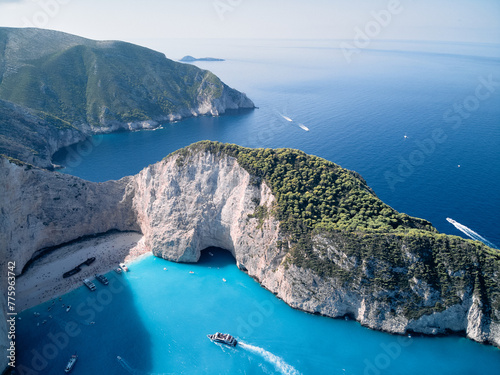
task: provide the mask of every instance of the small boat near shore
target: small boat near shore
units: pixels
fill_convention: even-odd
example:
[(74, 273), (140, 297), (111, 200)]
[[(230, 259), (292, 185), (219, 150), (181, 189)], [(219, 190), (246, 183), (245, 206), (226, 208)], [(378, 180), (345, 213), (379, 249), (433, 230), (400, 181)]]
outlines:
[(119, 266), (124, 272), (128, 272), (129, 270), (125, 263), (120, 263)]
[(122, 269), (119, 267), (118, 267), (114, 269), (115, 272), (119, 274), (123, 273), (122, 272)]
[(69, 373), (73, 368), (78, 358), (77, 354), (76, 353), (72, 355), (66, 366), (65, 371), (67, 373)]
[(94, 283), (88, 279), (84, 279), (83, 281), (84, 285), (86, 285), (91, 291), (95, 291), (96, 289), (96, 287)]
[(222, 343), (233, 347), (237, 345), (237, 341), (234, 337), (229, 334), (225, 334), (218, 332), (214, 333), (216, 334), (208, 334), (207, 337), (214, 342)]
[(103, 275), (101, 274), (95, 274), (96, 279), (101, 283), (104, 285), (108, 285), (109, 283), (108, 279)]

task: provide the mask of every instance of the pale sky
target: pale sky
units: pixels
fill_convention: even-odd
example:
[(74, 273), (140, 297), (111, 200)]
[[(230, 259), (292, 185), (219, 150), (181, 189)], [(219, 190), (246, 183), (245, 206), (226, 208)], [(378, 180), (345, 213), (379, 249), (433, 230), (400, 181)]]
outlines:
[(20, 27), (32, 26), (58, 30), (94, 39), (116, 39), (130, 41), (153, 38), (275, 38), (298, 39), (353, 39), (359, 30), (371, 32), (373, 39), (427, 40), (500, 43), (500, 0), (288, 0), (0, 0), (0, 26)]

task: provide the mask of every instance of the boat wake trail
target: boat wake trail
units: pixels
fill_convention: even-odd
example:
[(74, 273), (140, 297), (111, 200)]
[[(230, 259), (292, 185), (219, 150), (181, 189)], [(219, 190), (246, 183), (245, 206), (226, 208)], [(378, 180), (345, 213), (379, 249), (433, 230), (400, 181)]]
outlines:
[(286, 111), (283, 111), (283, 113), (279, 111), (275, 111), (278, 116), (282, 118), (288, 122), (292, 123), (296, 123), (299, 127), (305, 131), (310, 131), (310, 129), (302, 123), (297, 123), (289, 116), (285, 115)]
[(239, 346), (243, 348), (260, 356), (275, 367), (277, 371), (284, 375), (300, 375), (300, 372), (298, 371), (292, 366), (288, 364), (281, 358), (269, 352), (262, 348), (247, 344), (240, 341)]
[(117, 355), (117, 359), (120, 364), (129, 374), (136, 375), (170, 375), (166, 373), (154, 373), (142, 371), (132, 368), (122, 357), (118, 356)]
[(445, 219), (452, 224), (457, 229), (466, 235), (471, 239), (483, 242), (484, 244), (495, 249), (499, 249), (496, 245), (486, 239), (471, 229), (464, 225), (450, 218)]
[(281, 113), (279, 113), (281, 117), (285, 119), (285, 120), (289, 122), (293, 122), (293, 120), (289, 117)]

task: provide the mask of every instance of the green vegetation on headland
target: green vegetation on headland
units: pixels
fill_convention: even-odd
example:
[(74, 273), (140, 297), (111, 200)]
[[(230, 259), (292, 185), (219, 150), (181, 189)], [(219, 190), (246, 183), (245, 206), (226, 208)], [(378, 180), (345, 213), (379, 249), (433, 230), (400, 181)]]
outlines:
[(286, 263), (311, 270), (320, 277), (334, 278), (347, 287), (375, 299), (378, 303), (391, 305), (390, 314), (403, 314), (409, 318), (417, 318), (423, 315), (444, 310), (474, 295), (480, 301), (484, 314), (495, 321), (500, 323), (500, 286), (497, 278), (500, 273), (500, 253), (478, 242), (441, 234), (427, 221), (399, 213), (381, 201), (368, 186), (359, 174), (342, 168), (332, 162), (291, 149), (250, 149), (231, 144), (202, 141), (168, 155), (178, 155), (177, 166), (189, 162), (189, 156), (198, 152), (207, 151), (215, 155), (228, 155), (236, 158), (238, 164), (250, 173), (252, 183), (259, 185), (263, 180), (270, 187), (276, 199), (276, 205), (270, 209), (257, 205), (254, 215), (261, 227), (266, 215), (272, 215), (280, 221), (280, 226), (291, 246), (282, 241), (276, 245), (289, 253)]
[(400, 232), (416, 229), (437, 232), (428, 221), (407, 216), (409, 215), (399, 213), (381, 201), (367, 185), (360, 175), (319, 157), (308, 155), (301, 151), (290, 149), (256, 149), (244, 148), (237, 145), (206, 141), (202, 141), (174, 153), (180, 154), (189, 153), (195, 150), (203, 149), (215, 154), (222, 153), (235, 157), (240, 165), (252, 175), (257, 185), (261, 179), (266, 181), (276, 197), (277, 203), (275, 215), (280, 221), (283, 229), (296, 240), (300, 240), (303, 234), (309, 233), (316, 228), (343, 230), (351, 232), (357, 231), (386, 233), (395, 231)]
[(202, 114), (221, 114), (228, 108), (254, 108), (253, 103), (243, 94), (227, 86), (212, 73), (192, 65), (172, 61), (163, 54), (140, 46), (118, 41), (95, 41), (56, 31), (25, 28), (0, 28), (0, 98), (3, 102), (0, 112), (10, 105), (17, 105), (13, 114), (0, 117), (1, 136), (0, 141), (0, 151), (19, 158), (27, 154), (27, 147), (23, 145), (22, 134), (27, 134), (26, 129), (30, 128), (31, 133), (40, 133), (41, 138), (31, 141), (29, 148), (42, 155), (44, 160), (35, 164), (46, 167), (50, 162), (50, 156), (59, 147), (57, 131), (66, 131), (66, 144), (76, 142), (97, 132), (109, 132), (120, 128), (139, 127), (141, 122), (148, 121), (154, 126), (161, 122)]
[[(43, 112), (69, 123), (85, 123), (95, 126), (101, 126), (108, 121), (131, 122), (148, 120), (197, 109), (200, 99), (210, 101), (220, 98), (224, 89), (230, 90), (214, 74), (191, 65), (178, 63), (166, 58), (164, 54), (142, 47), (128, 43), (116, 41), (99, 42), (60, 33), (19, 29), (0, 28), (0, 45), (4, 46), (5, 53), (0, 55), (0, 98)], [(9, 43), (10, 39), (22, 39), (21, 44), (28, 44), (27, 51), (18, 52)], [(26, 39), (35, 32), (37, 45), (30, 44)], [(45, 48), (48, 52), (43, 54)]]

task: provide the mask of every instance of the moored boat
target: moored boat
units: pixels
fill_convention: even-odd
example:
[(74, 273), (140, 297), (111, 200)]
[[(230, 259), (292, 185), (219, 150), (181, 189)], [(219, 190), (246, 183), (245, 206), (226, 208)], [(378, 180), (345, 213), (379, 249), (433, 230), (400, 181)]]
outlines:
[(225, 344), (231, 346), (236, 346), (237, 344), (237, 340), (232, 336), (228, 334), (224, 334), (219, 332), (214, 333), (216, 334), (208, 334), (207, 337), (214, 342), (217, 342)]
[(76, 353), (74, 354), (73, 354), (67, 364), (66, 369), (65, 367), (65, 372), (68, 373), (72, 370), (75, 364), (78, 357)]
[(120, 267), (116, 267), (118, 268), (114, 269), (115, 272), (119, 274), (123, 273), (122, 272), (122, 269)]
[(96, 287), (94, 283), (88, 279), (84, 279), (83, 282), (91, 291), (95, 291), (96, 289)]
[(128, 272), (128, 268), (125, 263), (120, 263), (119, 265), (121, 269), (125, 272)]
[(96, 279), (104, 285), (108, 285), (109, 281), (108, 280), (104, 275), (100, 274), (95, 274)]

